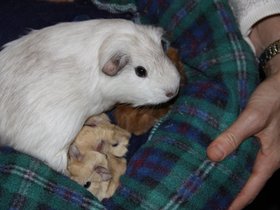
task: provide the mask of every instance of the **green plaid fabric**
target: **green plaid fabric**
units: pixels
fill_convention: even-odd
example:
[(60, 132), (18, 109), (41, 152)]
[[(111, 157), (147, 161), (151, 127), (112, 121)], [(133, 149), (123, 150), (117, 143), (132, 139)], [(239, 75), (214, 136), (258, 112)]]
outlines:
[(79, 185), (68, 178), (54, 171), (40, 161), (27, 155), (17, 152), (11, 148), (1, 147), (0, 154), (0, 210), (11, 209), (15, 210), (18, 209), (25, 209), (29, 210), (36, 209), (58, 209), (60, 210), (65, 209), (69, 210), (74, 209), (107, 209), (99, 203), (97, 199)]
[(221, 163), (213, 163), (206, 158), (206, 149), (210, 142), (233, 122), (244, 107), (248, 98), (258, 81), (258, 73), (254, 57), (248, 45), (243, 41), (229, 7), (226, 1), (186, 1), (176, 0), (174, 1), (138, 1), (137, 5), (144, 23), (153, 23), (164, 28), (172, 45), (178, 49), (185, 65), (188, 83), (181, 91), (180, 95), (172, 111), (154, 128), (148, 142), (138, 151), (130, 162), (127, 173), (122, 179), (122, 185), (116, 195), (106, 203), (109, 209), (188, 209), (192, 210), (199, 209), (226, 209), (243, 186), (250, 174), (251, 168), (258, 146), (252, 139), (243, 143), (237, 151)]
[(188, 82), (180, 91), (180, 96), (170, 113), (166, 116), (154, 127), (148, 140), (133, 157), (129, 163), (127, 173), (121, 178), (121, 186), (113, 197), (104, 201), (101, 205), (84, 189), (65, 177), (54, 172), (42, 163), (22, 154), (4, 149), (0, 152), (0, 181), (1, 185), (0, 196), (0, 209), (92, 209), (165, 209), (215, 210), (226, 209), (243, 186), (250, 174), (251, 169), (258, 146), (255, 139), (250, 139), (242, 144), (240, 148), (221, 163), (213, 163), (206, 158), (206, 149), (210, 142), (233, 122), (244, 107), (248, 98), (258, 82), (258, 74), (254, 56), (249, 47), (242, 38), (226, 0), (211, 0), (207, 1), (197, 0), (163, 0), (159, 1), (151, 0), (123, 1), (118, 5), (118, 1), (94, 1), (101, 8), (113, 11), (121, 6), (129, 5), (130, 8), (136, 7), (143, 23), (151, 23), (162, 27), (166, 30), (166, 34), (172, 45), (178, 49), (185, 66)]

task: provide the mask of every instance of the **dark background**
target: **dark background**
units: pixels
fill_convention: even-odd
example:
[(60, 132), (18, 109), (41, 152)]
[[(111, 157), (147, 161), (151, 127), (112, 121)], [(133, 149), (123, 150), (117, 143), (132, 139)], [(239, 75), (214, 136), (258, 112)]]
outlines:
[[(90, 0), (80, 0), (73, 3), (58, 3), (60, 4), (46, 2), (37, 0), (2, 0), (0, 3), (0, 46), (21, 36), (27, 33), (32, 29), (39, 29), (59, 22), (70, 21), (76, 21), (97, 18), (109, 18), (118, 17), (117, 15), (113, 15), (103, 11), (101, 11), (94, 7)], [(280, 210), (280, 194), (279, 196), (280, 188), (280, 171), (277, 171), (268, 182), (264, 188), (253, 203), (244, 210)], [(147, 136), (133, 137), (130, 144), (128, 159), (136, 151), (140, 144), (144, 143), (148, 136)], [(122, 14), (121, 18), (130, 18), (130, 14)]]

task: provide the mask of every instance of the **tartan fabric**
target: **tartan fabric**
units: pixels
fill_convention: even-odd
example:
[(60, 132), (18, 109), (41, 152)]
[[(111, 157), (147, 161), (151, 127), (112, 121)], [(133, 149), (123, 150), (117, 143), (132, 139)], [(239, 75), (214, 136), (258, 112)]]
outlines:
[[(221, 163), (213, 163), (206, 158), (206, 148), (212, 140), (233, 122), (244, 107), (249, 96), (258, 82), (258, 75), (254, 57), (248, 45), (243, 41), (226, 0), (211, 0), (207, 1), (197, 0), (163, 0), (157, 1), (153, 0), (121, 1), (122, 8), (127, 4), (135, 4), (143, 22), (159, 25), (166, 30), (166, 35), (172, 45), (178, 49), (185, 66), (188, 82), (186, 86), (181, 89), (180, 96), (169, 114), (162, 119), (152, 130), (148, 140), (132, 158), (129, 163), (127, 173), (121, 178), (121, 186), (112, 198), (106, 200), (101, 204), (83, 188), (65, 177), (56, 173), (40, 162), (26, 155), (4, 149), (0, 152), (0, 209), (118, 209), (122, 210), (141, 209), (187, 209), (194, 210), (203, 209), (212, 210), (226, 209), (247, 180), (258, 148), (257, 142), (253, 138), (243, 143), (238, 150)], [(118, 8), (118, 1), (92, 1), (98, 3), (100, 8), (112, 9)]]
[(74, 209), (107, 209), (99, 203), (97, 199), (92, 196), (93, 195), (82, 188), (82, 187), (68, 178), (54, 171), (40, 161), (29, 156), (18, 152), (8, 147), (1, 147), (0, 152), (0, 210), (9, 209), (25, 209), (29, 210), (36, 209), (56, 209), (60, 210), (65, 209), (69, 210)]
[(258, 81), (258, 74), (254, 56), (240, 34), (229, 7), (226, 1), (207, 1), (191, 0), (187, 1), (177, 0), (173, 1), (165, 0), (160, 1), (148, 0), (136, 2), (144, 23), (151, 23), (161, 26), (166, 30), (166, 34), (172, 45), (178, 49), (185, 66), (188, 79), (188, 84), (181, 89), (180, 96), (170, 113), (154, 128), (148, 141), (134, 156), (129, 164), (126, 176), (122, 177), (122, 184), (118, 191), (112, 199), (104, 202), (108, 209), (186, 209), (194, 210), (199, 209), (226, 209), (245, 183), (250, 173), (252, 164), (258, 147), (257, 143), (254, 139), (244, 142), (236, 152), (220, 163), (213, 163), (206, 158), (206, 148), (212, 140), (231, 124), (244, 107), (248, 98)]

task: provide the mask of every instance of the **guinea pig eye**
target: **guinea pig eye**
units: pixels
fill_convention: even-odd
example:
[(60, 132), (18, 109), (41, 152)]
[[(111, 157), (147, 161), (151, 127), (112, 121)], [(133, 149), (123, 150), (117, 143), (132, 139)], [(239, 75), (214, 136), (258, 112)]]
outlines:
[(88, 181), (88, 183), (87, 181), (84, 185), (85, 188), (89, 188), (91, 184), (92, 183)]
[(143, 78), (147, 76), (147, 72), (145, 68), (141, 66), (139, 66), (135, 68), (135, 72), (137, 76), (142, 77), (143, 77)]
[(161, 40), (161, 45), (164, 52), (166, 52), (168, 48), (168, 44), (167, 41), (163, 40)]
[(117, 147), (118, 145), (118, 143), (116, 143), (111, 145), (114, 147)]

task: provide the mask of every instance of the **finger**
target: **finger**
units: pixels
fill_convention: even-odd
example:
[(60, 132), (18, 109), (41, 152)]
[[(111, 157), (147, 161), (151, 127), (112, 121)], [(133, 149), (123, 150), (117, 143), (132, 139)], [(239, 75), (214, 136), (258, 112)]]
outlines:
[(236, 149), (243, 140), (251, 136), (256, 133), (261, 129), (260, 120), (258, 120), (259, 116), (257, 112), (254, 110), (248, 107), (243, 111), (235, 122), (225, 131), (221, 134), (208, 146), (207, 150), (207, 154), (209, 158), (213, 161), (220, 161), (222, 160), (228, 155)]
[(275, 170), (274, 166), (271, 166), (270, 162), (269, 161), (270, 158), (268, 158), (259, 153), (256, 160), (256, 164), (254, 166), (252, 174), (245, 185), (241, 192), (238, 195), (231, 205), (229, 209), (230, 210), (240, 210), (242, 209), (253, 201), (261, 190), (267, 181), (271, 176)]

